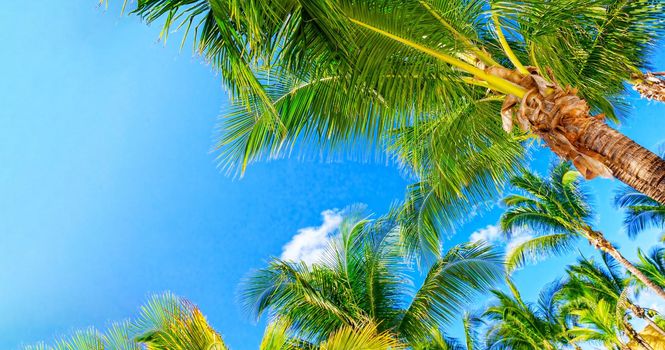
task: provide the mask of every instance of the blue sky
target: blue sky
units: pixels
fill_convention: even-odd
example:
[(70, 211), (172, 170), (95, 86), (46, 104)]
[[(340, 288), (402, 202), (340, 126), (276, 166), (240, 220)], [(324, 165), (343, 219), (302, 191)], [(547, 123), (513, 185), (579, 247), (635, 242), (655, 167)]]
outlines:
[[(121, 17), (116, 7), (104, 12), (93, 0), (37, 1), (5, 2), (0, 6), (0, 41), (4, 48), (0, 60), (0, 267), (0, 348), (12, 349), (41, 340), (51, 341), (75, 329), (94, 326), (103, 328), (108, 322), (133, 316), (149, 294), (169, 290), (197, 303), (234, 350), (257, 348), (263, 325), (253, 325), (236, 305), (237, 282), (251, 269), (262, 267), (270, 256), (280, 256), (283, 246), (302, 228), (322, 225), (322, 211), (364, 202), (372, 212), (382, 213), (403, 195), (407, 182), (395, 168), (379, 164), (302, 162), (286, 160), (253, 165), (243, 179), (231, 179), (218, 171), (211, 148), (219, 111), (228, 101), (216, 75), (187, 50), (179, 52), (176, 40), (165, 46), (156, 40), (160, 28), (144, 26), (136, 17)], [(616, 183), (606, 179), (591, 182), (599, 209), (599, 227), (632, 258), (637, 244), (647, 247), (656, 242), (656, 233), (642, 235), (638, 241), (628, 241), (620, 229), (620, 216), (608, 203)], [(640, 143), (653, 149), (663, 137), (665, 106), (635, 99), (631, 118), (621, 130)], [(550, 260), (517, 272), (516, 282), (532, 298), (539, 287), (559, 272), (570, 257)], [(476, 219), (459, 231), (450, 244), (465, 240), (475, 231), (497, 223), (499, 209)], [(550, 160), (549, 152), (535, 153), (538, 168)], [(654, 60), (656, 68), (665, 68), (665, 49)]]

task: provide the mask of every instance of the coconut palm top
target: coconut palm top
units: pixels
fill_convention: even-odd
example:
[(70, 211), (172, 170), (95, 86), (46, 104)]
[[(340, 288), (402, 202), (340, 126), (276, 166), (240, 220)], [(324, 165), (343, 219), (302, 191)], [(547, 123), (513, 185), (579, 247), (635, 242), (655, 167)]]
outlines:
[(342, 225), (339, 238), (329, 248), (319, 262), (312, 265), (275, 259), (268, 267), (253, 272), (244, 282), (241, 295), (242, 303), (249, 312), (256, 317), (266, 314), (291, 321), (294, 336), (302, 340), (315, 343), (326, 338), (336, 330), (345, 326), (356, 326), (368, 323), (375, 324), (381, 332), (387, 331), (408, 344), (425, 344), (442, 339), (442, 328), (463, 311), (466, 304), (472, 297), (489, 289), (501, 275), (501, 256), (487, 246), (480, 244), (468, 244), (455, 247), (439, 258), (428, 268), (422, 282), (414, 281), (408, 265), (400, 254), (398, 227), (386, 221), (380, 220), (376, 222), (361, 221)]

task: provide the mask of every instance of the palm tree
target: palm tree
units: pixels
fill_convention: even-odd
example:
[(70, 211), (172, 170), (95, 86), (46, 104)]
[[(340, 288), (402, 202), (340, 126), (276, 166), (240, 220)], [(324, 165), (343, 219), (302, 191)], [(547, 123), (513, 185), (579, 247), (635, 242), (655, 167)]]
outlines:
[(665, 206), (653, 199), (629, 187), (623, 187), (616, 195), (614, 201), (614, 205), (625, 210), (624, 225), (628, 234), (631, 238), (635, 238), (639, 233), (650, 227), (665, 229)]
[(567, 270), (568, 280), (563, 289), (563, 299), (575, 299), (581, 295), (585, 297), (593, 293), (593, 300), (604, 300), (616, 310), (615, 315), (620, 320), (617, 324), (623, 325), (628, 336), (639, 343), (643, 341), (629, 322), (623, 320), (627, 316), (626, 311), (630, 311), (632, 315), (643, 320), (665, 337), (665, 332), (652, 318), (656, 313), (641, 307), (629, 299), (632, 289), (631, 279), (623, 275), (615, 261), (603, 253), (602, 257), (603, 265), (598, 264), (586, 258), (579, 259), (577, 264), (569, 266)]
[(665, 289), (665, 247), (655, 247), (646, 255), (642, 250), (638, 250), (638, 256), (640, 261), (636, 267), (645, 274), (649, 279), (662, 288)]
[(508, 278), (507, 282), (511, 292), (510, 294), (497, 290), (493, 291), (496, 300), (484, 313), (489, 325), (485, 339), (487, 349), (512, 349), (516, 350), (537, 349), (541, 348), (549, 350), (560, 349), (567, 345), (573, 346), (577, 349), (578, 345), (574, 343), (569, 335), (566, 324), (562, 322), (559, 313), (559, 306), (554, 296), (561, 286), (557, 282), (548, 286), (541, 291), (538, 303), (534, 305), (524, 302), (519, 292), (512, 282)]
[(69, 350), (73, 349), (80, 350), (104, 350), (108, 349), (117, 350), (141, 350), (140, 345), (131, 339), (132, 332), (130, 323), (126, 321), (125, 322), (115, 323), (104, 334), (92, 328), (75, 332), (73, 335), (66, 339), (60, 340), (51, 346), (44, 343), (29, 346), (25, 346), (23, 350)]
[(27, 346), (25, 350), (67, 350), (71, 349), (82, 350), (138, 350), (142, 349), (153, 350), (224, 350), (228, 349), (219, 335), (208, 323), (199, 309), (189, 302), (170, 293), (152, 296), (147, 304), (142, 307), (140, 316), (134, 321), (126, 321), (114, 324), (104, 333), (91, 329), (76, 332), (71, 337), (56, 342), (54, 346), (48, 346), (42, 343), (35, 346)]
[(522, 175), (511, 180), (511, 185), (523, 193), (506, 196), (503, 201), (508, 207), (501, 219), (501, 227), (509, 235), (519, 230), (530, 229), (537, 236), (520, 244), (507, 254), (506, 263), (509, 271), (522, 266), (526, 261), (549, 254), (560, 254), (570, 250), (577, 239), (584, 238), (597, 249), (608, 254), (622, 265), (636, 278), (659, 295), (665, 299), (665, 290), (657, 285), (629, 261), (598, 231), (594, 230), (591, 224), (593, 213), (588, 201), (588, 197), (582, 190), (578, 175), (569, 162), (561, 162), (554, 165), (546, 179), (526, 170)]
[[(623, 275), (619, 269), (616, 261), (606, 254), (602, 254), (603, 265), (599, 265), (588, 259), (582, 259), (578, 260), (577, 264), (568, 267), (568, 275), (570, 280), (587, 289), (601, 294), (606, 299), (611, 300), (620, 308), (626, 309), (631, 312), (634, 316), (643, 320), (661, 334), (665, 338), (665, 330), (660, 327), (652, 318), (658, 314), (653, 310), (648, 310), (636, 304), (630, 300), (630, 293), (633, 288), (631, 279)], [(654, 279), (650, 279), (657, 283)]]
[(262, 350), (308, 350), (312, 349), (327, 350), (400, 350), (406, 347), (396, 339), (388, 332), (378, 333), (376, 325), (370, 323), (366, 323), (357, 327), (343, 327), (333, 333), (326, 339), (317, 346), (309, 343), (303, 342), (293, 337), (291, 330), (292, 323), (285, 319), (280, 318), (270, 323), (267, 327), (259, 349)]
[[(355, 1), (311, 0), (249, 1), (197, 0), (139, 0), (134, 11), (148, 22), (163, 18), (163, 39), (175, 28), (184, 28), (183, 43), (191, 34), (195, 50), (221, 72), (222, 79), (236, 103), (224, 118), (223, 135), (218, 145), (222, 164), (242, 171), (253, 161), (292, 154), (294, 144), (316, 144), (316, 155), (354, 154), (365, 158), (380, 155), (399, 137), (417, 143), (395, 152), (424, 179), (437, 181), (429, 185), (450, 190), (450, 194), (439, 189), (437, 193), (455, 198), (486, 193), (505, 181), (505, 175), (496, 176), (498, 169), (508, 172), (522, 162), (520, 142), (529, 136), (543, 141), (555, 154), (572, 161), (587, 180), (597, 176), (612, 176), (665, 204), (665, 161), (605, 124), (604, 117), (616, 121), (625, 82), (646, 66), (650, 47), (663, 33), (664, 6), (660, 1), (589, 0), (541, 1), (485, 0)], [(429, 150), (423, 159), (417, 151), (422, 149)], [(482, 127), (468, 120), (482, 121)], [(502, 129), (517, 134), (504, 135)]]
[[(127, 321), (115, 323), (104, 333), (91, 329), (76, 332), (68, 338), (60, 340), (51, 347), (43, 343), (23, 348), (27, 350), (162, 350), (228, 350), (221, 337), (209, 324), (198, 307), (185, 299), (177, 297), (170, 293), (153, 296), (147, 304), (142, 307), (140, 316), (133, 322)], [(364, 324), (357, 328), (343, 327), (332, 334), (317, 347), (312, 347), (308, 344), (299, 343), (289, 334), (290, 323), (282, 319), (278, 319), (267, 326), (259, 350), (397, 350), (405, 348), (388, 333), (379, 333), (373, 324)]]
[(415, 284), (408, 265), (400, 254), (400, 229), (391, 220), (383, 219), (375, 222), (363, 221), (343, 225), (338, 237), (327, 250), (321, 261), (310, 266), (304, 263), (274, 259), (267, 267), (254, 272), (246, 279), (241, 290), (241, 302), (248, 311), (257, 318), (265, 314), (293, 321), (291, 331), (298, 339), (316, 344), (329, 337), (343, 327), (355, 328), (368, 323), (376, 325), (378, 332), (388, 332), (405, 344), (422, 346), (436, 344), (450, 344), (440, 328), (450, 322), (473, 297), (491, 287), (501, 273), (501, 256), (487, 246), (476, 244), (466, 244), (452, 248), (429, 267), (422, 282), (413, 292), (408, 286)]
[(582, 294), (573, 299), (569, 300), (562, 308), (562, 312), (568, 314), (570, 318), (573, 318), (573, 327), (568, 331), (576, 342), (589, 342), (600, 343), (609, 349), (615, 349), (628, 350), (627, 343), (623, 336), (624, 325), (624, 321), (616, 317), (615, 306), (606, 300), (598, 297), (598, 295), (591, 293), (586, 293), (582, 289)]
[(175, 296), (169, 293), (155, 296), (142, 308), (141, 313), (135, 324), (140, 331), (135, 340), (144, 345), (147, 350), (229, 350), (222, 338), (209, 324), (199, 308), (184, 299)]

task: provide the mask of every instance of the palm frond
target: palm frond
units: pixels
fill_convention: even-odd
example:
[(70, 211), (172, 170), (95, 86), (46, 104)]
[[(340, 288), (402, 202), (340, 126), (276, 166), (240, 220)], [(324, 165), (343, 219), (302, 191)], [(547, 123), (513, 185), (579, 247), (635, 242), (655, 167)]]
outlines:
[(638, 249), (638, 256), (640, 263), (636, 267), (645, 274), (648, 278), (659, 286), (665, 289), (665, 248), (661, 247), (655, 247), (646, 255), (641, 249)]
[(506, 254), (505, 268), (509, 274), (530, 262), (533, 263), (549, 256), (557, 256), (565, 254), (572, 250), (578, 238), (567, 233), (561, 234), (554, 234), (543, 235), (531, 238), (521, 243), (509, 250)]
[(136, 326), (143, 332), (136, 339), (136, 341), (145, 345), (147, 350), (226, 350), (227, 347), (219, 334), (210, 326), (200, 310), (192, 304), (169, 293), (156, 295), (142, 308), (140, 317), (135, 321)]
[(658, 228), (665, 229), (665, 206), (643, 194), (629, 187), (625, 186), (616, 193), (614, 201), (616, 207), (624, 209), (624, 226), (629, 237), (634, 239), (640, 233), (649, 228)]
[(367, 350), (392, 350), (405, 349), (406, 347), (402, 344), (391, 334), (386, 332), (380, 333), (375, 325), (369, 323), (356, 328), (347, 326), (342, 328), (335, 332), (327, 339), (319, 345), (319, 349), (324, 350), (354, 350), (358, 349)]
[(295, 350), (298, 348), (294, 345), (294, 341), (290, 332), (291, 323), (285, 319), (278, 319), (267, 325), (259, 350)]
[(664, 11), (663, 4), (657, 1), (644, 0), (636, 1), (610, 0), (569, 0), (550, 2), (528, 0), (519, 2), (513, 1), (495, 1), (492, 7), (510, 26), (513, 32), (518, 33), (524, 58), (542, 70), (549, 69), (560, 84), (578, 87), (582, 96), (598, 111), (605, 113), (613, 119), (624, 110), (625, 104), (621, 96), (624, 91), (624, 84), (636, 70), (648, 67), (646, 60), (657, 39), (664, 34), (663, 15)]
[(492, 248), (482, 243), (470, 243), (455, 247), (433, 265), (428, 272), (423, 283), (416, 293), (410, 305), (406, 311), (399, 326), (400, 332), (409, 339), (417, 339), (427, 336), (423, 333), (427, 329), (450, 322), (453, 316), (461, 312), (462, 308), (472, 297), (489, 290), (501, 276), (501, 255)]

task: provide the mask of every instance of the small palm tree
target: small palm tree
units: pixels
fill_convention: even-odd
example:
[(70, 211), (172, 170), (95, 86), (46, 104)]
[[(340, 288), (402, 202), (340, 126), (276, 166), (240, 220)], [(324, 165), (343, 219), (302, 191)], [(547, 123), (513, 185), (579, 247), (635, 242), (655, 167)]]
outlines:
[(264, 350), (312, 350), (316, 349), (321, 350), (398, 350), (405, 349), (405, 346), (396, 339), (388, 332), (379, 333), (376, 326), (372, 323), (368, 323), (354, 327), (342, 327), (322, 342), (317, 346), (294, 338), (291, 329), (292, 323), (283, 318), (279, 318), (270, 323), (267, 327), (259, 349)]
[(506, 263), (509, 271), (522, 266), (526, 261), (549, 254), (560, 254), (570, 250), (577, 239), (584, 238), (597, 249), (608, 254), (622, 265), (636, 278), (659, 295), (665, 299), (665, 290), (657, 285), (629, 261), (599, 232), (592, 228), (591, 223), (593, 212), (588, 203), (588, 197), (582, 190), (577, 173), (568, 162), (561, 162), (554, 165), (547, 179), (525, 170), (523, 175), (512, 179), (511, 184), (523, 193), (509, 195), (503, 201), (508, 208), (501, 218), (502, 229), (509, 235), (518, 230), (530, 229), (537, 236), (522, 243), (507, 254)]
[(356, 327), (369, 323), (376, 325), (378, 332), (389, 332), (405, 344), (430, 344), (439, 340), (445, 340), (440, 328), (452, 320), (473, 297), (489, 289), (501, 274), (501, 256), (486, 245), (466, 244), (451, 249), (443, 256), (436, 260), (426, 272), (423, 282), (412, 292), (408, 286), (416, 283), (408, 273), (410, 269), (401, 255), (399, 227), (389, 220), (379, 220), (375, 222), (362, 221), (343, 225), (338, 238), (329, 248), (321, 261), (310, 266), (301, 262), (285, 261), (275, 259), (266, 267), (251, 274), (243, 284), (241, 299), (246, 309), (257, 318), (267, 313), (275, 317), (285, 318), (293, 321), (292, 331), (299, 339), (316, 344), (329, 337), (343, 327)]
[(520, 294), (511, 281), (507, 280), (511, 294), (496, 290), (492, 291), (497, 301), (487, 309), (484, 314), (488, 321), (489, 327), (485, 336), (487, 349), (545, 349), (550, 350), (559, 349), (567, 345), (577, 346), (568, 334), (568, 330), (565, 324), (561, 322), (557, 303), (554, 297), (555, 293), (559, 289), (559, 285), (555, 283), (543, 289), (540, 294), (539, 302), (535, 305), (524, 302)]
[(139, 343), (143, 344), (147, 350), (229, 350), (220, 336), (209, 324), (199, 308), (195, 306), (188, 301), (167, 293), (152, 298), (142, 309), (139, 318), (135, 321), (135, 325), (142, 332), (134, 339)]
[(615, 197), (614, 202), (616, 206), (625, 210), (624, 225), (628, 234), (633, 239), (641, 232), (650, 227), (665, 229), (665, 205), (662, 204), (639, 192), (629, 187), (625, 187), (619, 191)]
[[(42, 343), (32, 346), (24, 347), (24, 350), (190, 350), (228, 350), (221, 337), (209, 324), (199, 309), (187, 300), (177, 297), (170, 293), (165, 294), (153, 296), (147, 304), (142, 307), (140, 316), (133, 322), (127, 321), (115, 323), (104, 333), (91, 329), (75, 332), (71, 337), (58, 341), (52, 347)], [(283, 319), (278, 319), (267, 326), (259, 350), (397, 350), (405, 348), (390, 333), (378, 333), (376, 326), (368, 323), (355, 328), (342, 327), (316, 347), (298, 341), (292, 337), (289, 329), (291, 324)]]
[(614, 306), (604, 299), (596, 299), (597, 295), (591, 294), (583, 294), (583, 295), (569, 301), (562, 307), (562, 311), (568, 314), (573, 320), (573, 325), (568, 332), (575, 342), (583, 342), (600, 343), (608, 349), (616, 349), (627, 350), (627, 342), (623, 337), (623, 320), (617, 319)]
[(91, 329), (74, 333), (70, 338), (59, 341), (53, 346), (41, 345), (25, 347), (26, 350), (131, 350), (228, 350), (220, 336), (208, 323), (199, 309), (189, 302), (170, 293), (152, 296), (147, 304), (142, 307), (140, 316), (133, 322), (128, 321), (114, 324), (104, 333)]
[(24, 347), (23, 350), (70, 350), (74, 349), (79, 350), (141, 350), (140, 345), (131, 338), (132, 331), (131, 324), (126, 322), (115, 323), (110, 327), (106, 333), (102, 333), (92, 328), (86, 330), (78, 331), (68, 338), (59, 340), (53, 346), (43, 343)]
[[(579, 259), (577, 264), (569, 266), (567, 270), (568, 280), (561, 292), (563, 299), (574, 300), (581, 295), (582, 299), (603, 300), (616, 310), (615, 315), (618, 320), (617, 324), (622, 326), (628, 337), (639, 343), (645, 341), (639, 337), (630, 323), (624, 320), (627, 316), (626, 312), (630, 311), (633, 316), (640, 318), (664, 336), (665, 332), (652, 318), (656, 313), (652, 310), (647, 310), (631, 301), (630, 296), (632, 289), (631, 280), (622, 274), (614, 260), (603, 253), (602, 258), (603, 264), (598, 264), (586, 258)], [(589, 298), (589, 294), (594, 296)]]

